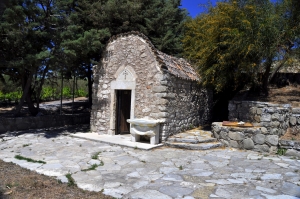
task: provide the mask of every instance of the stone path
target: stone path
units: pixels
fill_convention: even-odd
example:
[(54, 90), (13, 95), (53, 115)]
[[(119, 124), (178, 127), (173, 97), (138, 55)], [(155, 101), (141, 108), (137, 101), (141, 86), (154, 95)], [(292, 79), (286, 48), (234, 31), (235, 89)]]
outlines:
[[(107, 144), (71, 137), (68, 130), (60, 129), (59, 131), (53, 130), (48, 131), (38, 130), (10, 134), (0, 135), (0, 158), (8, 162), (13, 162), (21, 166), (45, 175), (55, 176), (63, 182), (67, 182), (66, 174), (70, 173), (79, 187), (86, 190), (101, 191), (105, 194), (118, 198), (165, 198), (183, 198), (187, 199), (196, 198), (220, 198), (293, 199), (300, 197), (300, 160), (283, 156), (269, 156), (250, 151), (241, 151), (227, 148), (203, 151), (194, 151), (164, 147), (147, 151)], [(16, 159), (14, 155), (19, 155), (36, 160), (43, 160), (46, 164), (28, 162)], [(81, 171), (87, 169), (93, 165), (97, 165), (95, 170)]]

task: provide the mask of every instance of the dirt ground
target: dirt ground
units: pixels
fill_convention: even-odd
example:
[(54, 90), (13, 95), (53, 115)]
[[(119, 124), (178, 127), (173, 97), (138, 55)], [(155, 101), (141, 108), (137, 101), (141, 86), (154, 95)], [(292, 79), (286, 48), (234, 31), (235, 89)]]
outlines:
[(73, 198), (77, 199), (81, 198), (98, 199), (110, 199), (111, 197), (105, 195), (100, 192), (95, 192), (85, 191), (76, 187), (76, 185), (63, 184), (54, 178), (43, 175), (37, 173), (20, 167), (12, 163), (7, 163), (0, 160), (0, 198), (7, 199), (13, 198), (16, 199), (22, 199), (26, 198), (35, 199), (39, 198), (46, 199), (50, 199)]
[(233, 99), (237, 100), (241, 100), (260, 101), (273, 103), (280, 104), (290, 104), (294, 107), (300, 107), (300, 85), (290, 85), (283, 87), (279, 88), (275, 86), (271, 86), (269, 89), (269, 95), (267, 96), (259, 96), (252, 94), (247, 91), (242, 91)]

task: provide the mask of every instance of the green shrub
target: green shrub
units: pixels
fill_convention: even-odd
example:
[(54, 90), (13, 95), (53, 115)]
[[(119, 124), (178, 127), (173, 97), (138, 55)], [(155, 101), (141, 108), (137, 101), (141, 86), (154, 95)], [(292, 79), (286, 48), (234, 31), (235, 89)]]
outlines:
[(41, 96), (41, 100), (45, 101), (53, 99), (56, 99), (55, 94), (56, 96), (55, 92), (56, 94), (56, 88), (54, 88), (47, 86), (48, 87), (43, 87), (42, 89)]
[(88, 94), (85, 90), (81, 89), (79, 89), (76, 96), (81, 97), (86, 97)]
[(277, 153), (280, 157), (281, 156), (285, 155), (285, 154), (287, 150), (288, 149), (282, 148), (278, 148)]
[(6, 93), (5, 96), (5, 100), (18, 102), (22, 95), (23, 94), (19, 91), (13, 91), (15, 92)]
[(5, 94), (4, 93), (0, 91), (0, 101), (4, 101), (5, 99)]
[(72, 96), (71, 91), (72, 90), (68, 87), (64, 87), (63, 90), (63, 98), (70, 98)]

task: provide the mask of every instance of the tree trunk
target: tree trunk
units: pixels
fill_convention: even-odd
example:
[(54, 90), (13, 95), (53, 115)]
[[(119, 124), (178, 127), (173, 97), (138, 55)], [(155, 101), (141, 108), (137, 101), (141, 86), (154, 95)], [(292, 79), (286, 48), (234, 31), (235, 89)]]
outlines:
[(19, 103), (18, 104), (15, 109), (15, 111), (14, 116), (17, 117), (20, 115), (20, 112), (23, 105), (24, 101), (28, 94), (28, 92), (30, 88), (32, 79), (32, 75), (33, 75), (31, 71), (28, 76), (27, 78), (24, 73), (25, 82), (24, 80), (23, 82), (24, 86), (23, 87), (23, 93)]
[(44, 82), (46, 73), (48, 72), (48, 66), (49, 66), (47, 63), (46, 67), (43, 72), (43, 75), (40, 81), (40, 84), (37, 90), (36, 95), (37, 97), (36, 102), (37, 100), (36, 104), (37, 102), (37, 108), (39, 111), (39, 104), (40, 96)]
[(92, 104), (92, 74), (91, 65), (89, 62), (88, 67), (88, 75), (87, 73), (88, 79), (88, 91), (89, 105), (91, 108)]
[(30, 112), (32, 116), (36, 116), (38, 113), (38, 108), (35, 107), (31, 97), (32, 95), (32, 91), (29, 87), (28, 95), (27, 93), (26, 100), (27, 104), (29, 112)]
[(268, 58), (265, 64), (265, 71), (263, 75), (262, 84), (262, 91), (264, 95), (268, 96), (269, 92), (268, 94), (268, 83), (269, 83), (268, 81), (269, 77), (272, 64), (272, 58)]
[(274, 77), (277, 72), (281, 69), (288, 59), (288, 55), (286, 55), (279, 65), (275, 67), (275, 68), (272, 73), (269, 77), (268, 79), (268, 83), (270, 83)]

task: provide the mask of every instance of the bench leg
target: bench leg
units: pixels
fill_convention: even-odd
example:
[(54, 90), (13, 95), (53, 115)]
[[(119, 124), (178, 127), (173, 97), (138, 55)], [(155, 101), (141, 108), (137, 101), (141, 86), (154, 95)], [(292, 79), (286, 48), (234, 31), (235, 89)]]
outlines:
[(131, 141), (134, 142), (139, 142), (140, 140), (140, 135), (136, 134), (131, 134)]
[(157, 135), (153, 136), (150, 138), (150, 144), (153, 145), (157, 145), (159, 142), (159, 136)]

